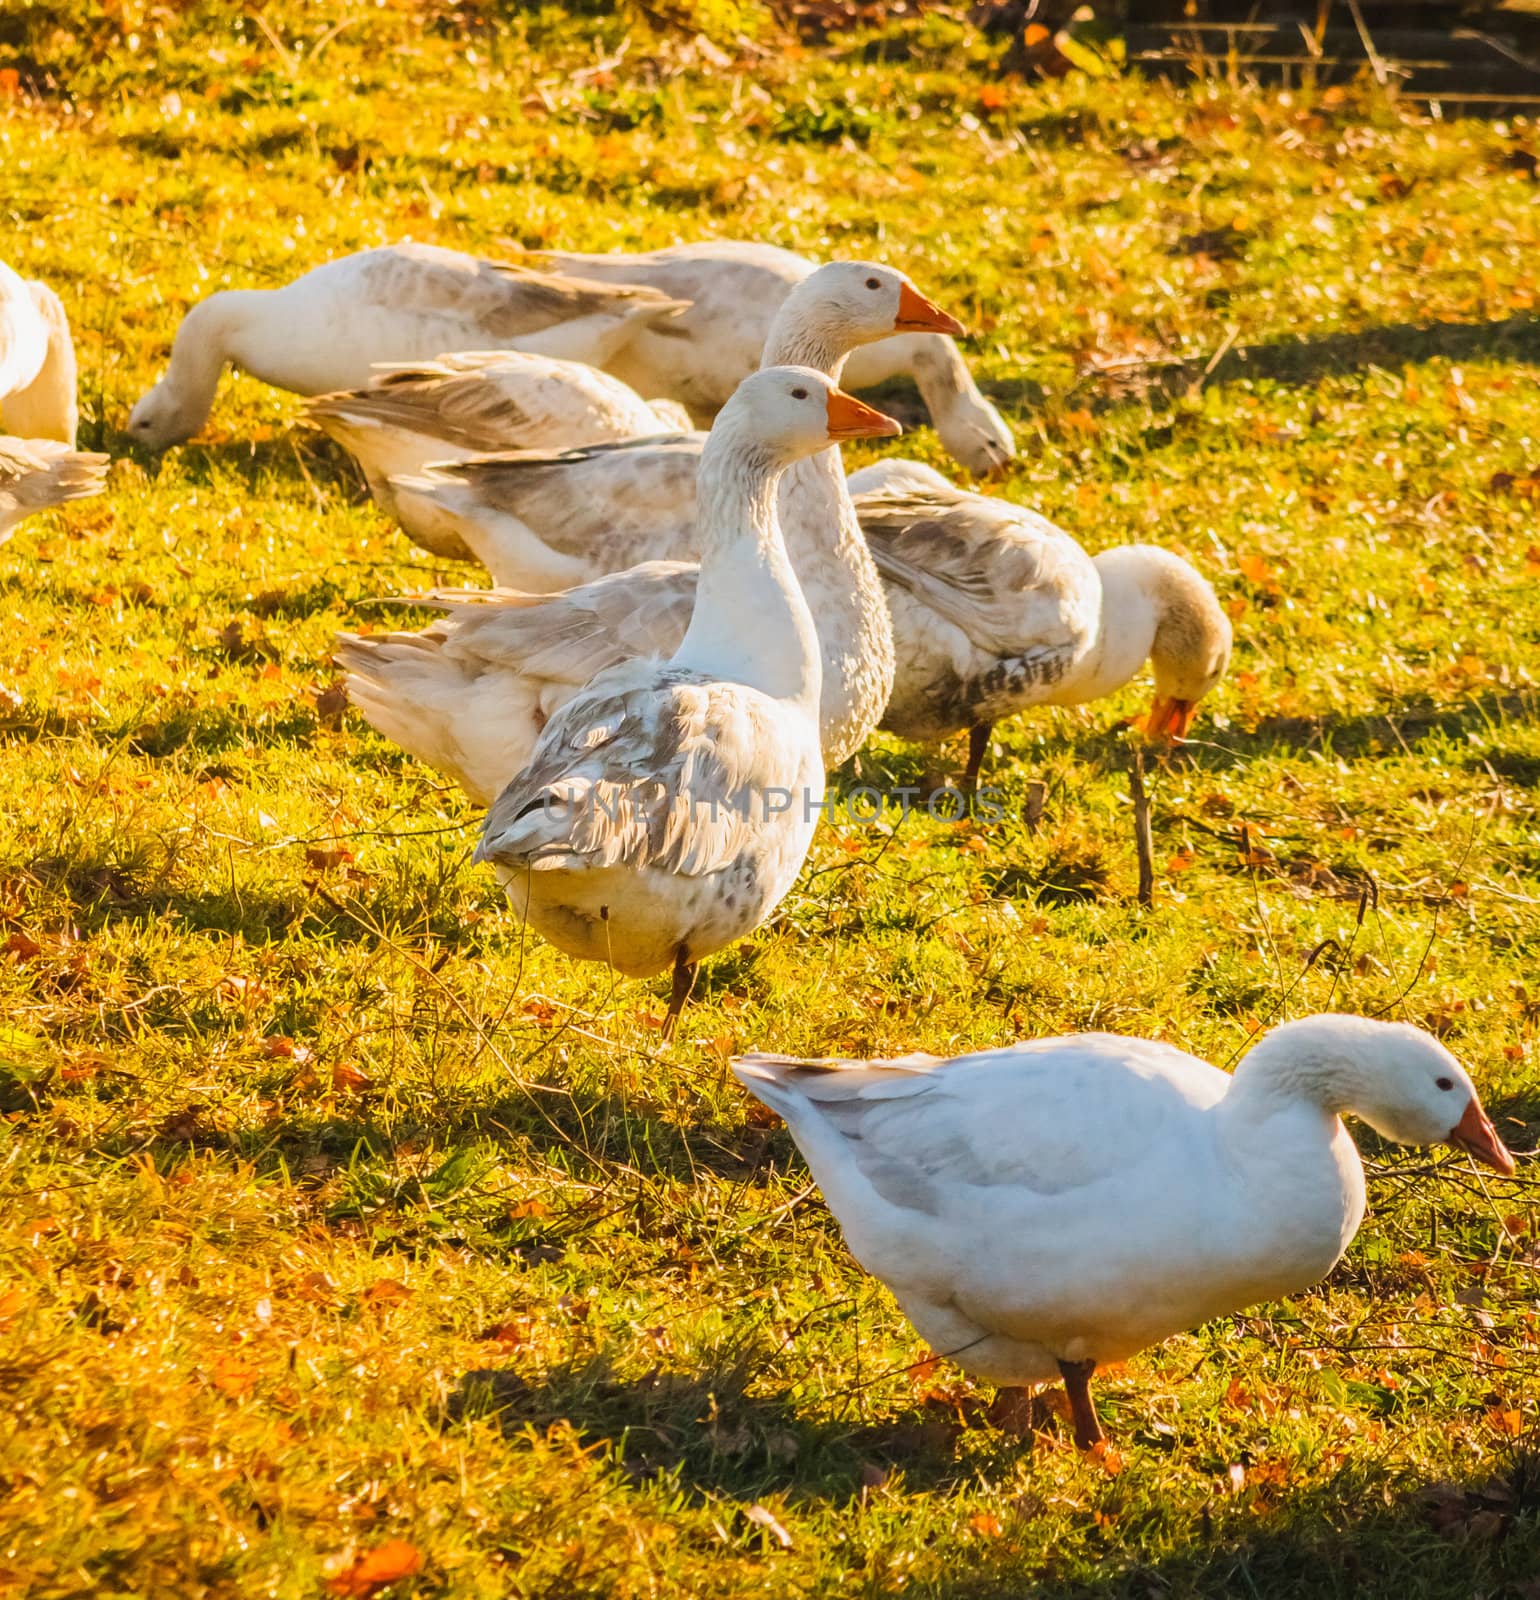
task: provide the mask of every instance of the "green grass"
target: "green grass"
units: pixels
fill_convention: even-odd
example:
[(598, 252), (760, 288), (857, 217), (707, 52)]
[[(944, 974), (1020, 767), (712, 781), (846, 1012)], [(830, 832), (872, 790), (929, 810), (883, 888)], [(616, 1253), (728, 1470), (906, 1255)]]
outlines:
[[(977, 372), (1017, 424), (1023, 455), (1000, 487), (1099, 547), (1139, 538), (1183, 550), (1213, 577), (1237, 622), (1237, 658), (1188, 755), (1153, 774), (1158, 903), (1137, 907), (1122, 733), (1142, 694), (1002, 728), (993, 767), (1006, 822), (825, 831), (779, 919), (709, 968), (674, 1049), (657, 1043), (661, 995), (522, 941), (488, 872), (470, 869), (473, 809), (355, 719), (327, 712), (329, 639), (432, 571), (364, 497), (347, 461), (295, 423), (294, 399), (232, 379), (197, 444), (115, 466), (110, 497), (24, 527), (0, 555), (0, 1117), (0, 1591), (36, 1596), (316, 1596), (361, 1553), (404, 1539), (422, 1560), (393, 1596), (1363, 1597), (1533, 1599), (1540, 1558), (1540, 1240), (1532, 1162), (1512, 1184), (1360, 1140), (1373, 1162), (1371, 1221), (1327, 1285), (1169, 1342), (1100, 1385), (1122, 1468), (1112, 1475), (1050, 1433), (1031, 1450), (995, 1431), (956, 1372), (907, 1375), (921, 1348), (885, 1292), (856, 1271), (787, 1137), (725, 1077), (732, 1050), (947, 1052), (1091, 1027), (1160, 1036), (1225, 1062), (1261, 1023), (1326, 1007), (1398, 1011), (1437, 1030), (1470, 1067), (1510, 1144), (1534, 1149), (1540, 928), (1538, 248), (1534, 129), (1433, 120), (1379, 97), (1000, 79), (986, 43), (949, 19), (796, 47), (748, 3), (600, 17), (483, 3), (229, 7), (21, 3), (0, 20), (0, 47), (42, 91), (7, 98), (0, 124), (1, 254), (61, 290), (78, 330), (87, 444), (112, 448), (188, 304), (218, 287), (277, 283), (335, 254), (406, 235), (449, 243), (643, 247), (712, 232), (893, 261), (974, 327)], [(878, 742), (860, 768), (907, 782), (958, 757)], [(1019, 820), (1031, 780), (1049, 789), (1036, 832)], [(946, 465), (925, 427), (901, 447)]]

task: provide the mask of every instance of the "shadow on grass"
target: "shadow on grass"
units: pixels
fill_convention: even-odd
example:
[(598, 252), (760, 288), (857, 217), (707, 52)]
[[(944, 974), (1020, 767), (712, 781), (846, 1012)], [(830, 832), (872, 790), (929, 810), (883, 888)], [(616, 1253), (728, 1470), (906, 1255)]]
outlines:
[(817, 1500), (843, 1507), (859, 1500), (864, 1487), (901, 1468), (911, 1489), (944, 1493), (960, 1487), (976, 1468), (957, 1460), (955, 1446), (963, 1430), (955, 1406), (919, 1407), (885, 1424), (848, 1423), (801, 1415), (788, 1394), (749, 1393), (750, 1386), (778, 1357), (767, 1342), (705, 1372), (691, 1373), (657, 1368), (638, 1378), (620, 1378), (603, 1355), (545, 1373), (537, 1383), (508, 1368), (475, 1369), (462, 1375), (446, 1406), (446, 1424), (490, 1417), (507, 1436), (565, 1421), (590, 1445), (607, 1444), (622, 1472), (635, 1483), (671, 1477), (695, 1499), (750, 1501), (758, 1495), (785, 1490), (791, 1502)]
[(1371, 367), (1391, 368), (1418, 364), (1438, 357), (1458, 362), (1492, 359), (1531, 363), (1540, 358), (1540, 317), (1527, 314), (1486, 322), (1446, 322), (1395, 324), (1232, 349), (1218, 364), (1208, 381), (1224, 382), (1242, 378), (1261, 378), (1288, 384), (1309, 384), (1329, 374)]
[[(1249, 730), (1226, 729), (1208, 738), (1199, 724), (1194, 734), (1192, 753), (1221, 766), (1239, 764), (1268, 753), (1325, 750), (1350, 758), (1409, 755), (1416, 743), (1434, 735), (1459, 744), (1475, 733), (1499, 734), (1506, 729), (1526, 730), (1536, 722), (1540, 699), (1533, 693), (1493, 689), (1442, 706), (1426, 702), (1349, 715), (1330, 712), (1314, 717), (1268, 717)], [(1533, 781), (1523, 775), (1540, 767), (1525, 751), (1472, 751), (1468, 761), (1477, 766), (1496, 760), (1508, 765), (1515, 782)]]
[[(941, 1600), (1144, 1600), (1180, 1595), (1293, 1600), (1308, 1596), (1383, 1596), (1406, 1600), (1485, 1594), (1496, 1600), (1532, 1600), (1540, 1559), (1540, 1457), (1521, 1445), (1484, 1475), (1463, 1481), (1420, 1482), (1379, 1463), (1354, 1463), (1320, 1486), (1295, 1495), (1275, 1482), (1200, 1504), (1174, 1502), (1151, 1480), (1149, 1457), (1134, 1456), (1116, 1484), (1096, 1476), (1079, 1498), (1084, 1516), (1142, 1519), (1148, 1560), (1101, 1569), (1097, 1537), (1024, 1552), (1039, 1518), (1064, 1515), (1065, 1500), (1039, 1500), (1030, 1487), (998, 1505), (999, 1536), (959, 1548), (943, 1577), (917, 1583), (912, 1592)], [(791, 1515), (811, 1506), (851, 1512), (895, 1470), (904, 1474), (900, 1494), (951, 1494), (975, 1483), (993, 1453), (1005, 1472), (1031, 1448), (1067, 1449), (1061, 1436), (1028, 1444), (990, 1431), (979, 1402), (965, 1416), (948, 1406), (915, 1406), (886, 1424), (849, 1424), (801, 1415), (788, 1395), (750, 1391), (750, 1384), (779, 1358), (766, 1342), (704, 1373), (653, 1370), (639, 1378), (620, 1378), (602, 1356), (531, 1378), (504, 1367), (464, 1372), (446, 1406), (445, 1425), (489, 1418), (509, 1437), (565, 1422), (591, 1447), (606, 1448), (620, 1472), (634, 1483), (676, 1482), (688, 1497), (740, 1518), (760, 1495), (781, 1494)], [(1193, 1456), (1206, 1450), (1202, 1438), (1167, 1435), (1159, 1446)], [(976, 1434), (966, 1455), (957, 1448), (965, 1427)]]

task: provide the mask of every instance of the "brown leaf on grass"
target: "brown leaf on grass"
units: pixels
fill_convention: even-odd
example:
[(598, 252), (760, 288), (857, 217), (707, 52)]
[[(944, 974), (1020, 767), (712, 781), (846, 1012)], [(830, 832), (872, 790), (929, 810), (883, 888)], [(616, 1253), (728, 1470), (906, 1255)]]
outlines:
[(1123, 1469), (1124, 1461), (1121, 1453), (1112, 1447), (1104, 1440), (1098, 1440), (1087, 1453), (1088, 1459), (1100, 1466), (1107, 1476), (1115, 1478)]
[(402, 1303), (413, 1298), (415, 1291), (398, 1280), (388, 1278), (379, 1280), (363, 1293), (360, 1298), (362, 1303), (376, 1306)]
[(16, 957), (20, 962), (34, 958), (42, 952), (42, 946), (29, 935), (18, 929), (8, 936), (4, 948), (6, 953)]
[(329, 849), (312, 847), (306, 849), (305, 858), (308, 865), (320, 871), (328, 871), (353, 862), (355, 858), (354, 853), (343, 847)]
[(341, 731), (344, 712), (350, 702), (344, 682), (340, 680), (316, 694), (314, 704), (319, 726), (330, 731)]
[(341, 1061), (332, 1068), (332, 1085), (334, 1090), (341, 1092), (361, 1092), (373, 1087), (373, 1078), (350, 1061)]
[(297, 1297), (314, 1303), (327, 1304), (334, 1303), (339, 1297), (337, 1284), (328, 1274), (320, 1270), (313, 1270), (298, 1281), (294, 1291)]
[(970, 1517), (968, 1524), (970, 1529), (981, 1537), (993, 1539), (1000, 1537), (1003, 1531), (1002, 1525), (997, 1517), (987, 1512), (979, 1512)]
[(1427, 1521), (1439, 1533), (1447, 1537), (1466, 1535), (1489, 1540), (1504, 1532), (1514, 1509), (1514, 1494), (1511, 1485), (1503, 1478), (1494, 1478), (1482, 1486), (1469, 1488), (1444, 1480), (1425, 1486), (1415, 1497)]
[(367, 1597), (379, 1588), (421, 1571), (422, 1557), (417, 1548), (405, 1540), (390, 1540), (359, 1556), (344, 1570), (327, 1581), (326, 1588), (329, 1593), (341, 1596)]

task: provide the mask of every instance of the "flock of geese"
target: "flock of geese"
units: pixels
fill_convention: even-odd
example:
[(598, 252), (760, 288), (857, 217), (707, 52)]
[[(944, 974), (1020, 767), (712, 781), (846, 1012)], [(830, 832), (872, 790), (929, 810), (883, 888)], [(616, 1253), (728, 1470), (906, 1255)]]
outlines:
[[(340, 636), (336, 648), (352, 703), (375, 728), (489, 807), (479, 846), (523, 919), (563, 952), (639, 977), (671, 972), (670, 1032), (704, 958), (753, 932), (793, 886), (823, 810), (825, 776), (882, 727), (923, 743), (969, 734), (968, 780), (976, 782), (994, 723), (1037, 705), (1088, 703), (1153, 670), (1149, 737), (1179, 740), (1228, 665), (1232, 631), (1210, 585), (1185, 559), (1142, 544), (1088, 555), (1071, 536), (1022, 506), (961, 488), (924, 464), (891, 457), (846, 478), (839, 444), (902, 431), (846, 389), (911, 375), (951, 456), (981, 476), (1013, 456), (1011, 429), (974, 382), (955, 342), (963, 326), (894, 268), (861, 260), (816, 264), (765, 244), (708, 241), (639, 255), (545, 255), (537, 269), (407, 242), (330, 261), (278, 290), (219, 292), (186, 312), (163, 376), (131, 411), (128, 436), (157, 451), (193, 438), (208, 418), (227, 365), (309, 398), (308, 417), (355, 457), (380, 508), (428, 552), (481, 563), (495, 586), (413, 596), (441, 614), (427, 629)], [(823, 1063), (752, 1054), (733, 1064), (742, 1085), (783, 1116), (861, 1263), (885, 1282), (933, 1349), (1007, 1390), (1063, 1378), (1078, 1445), (1102, 1439), (1088, 1384), (1094, 1370), (1211, 1317), (1309, 1286), (1337, 1262), (1364, 1214), (1364, 1171), (1339, 1116), (1351, 1112), (1395, 1142), (1453, 1144), (1507, 1175), (1515, 1166), (1465, 1071), (1436, 1039), (1409, 1025), (1327, 1014), (1272, 1029), (1229, 1074), (1162, 1043), (1098, 1034), (1045, 1039), (962, 1057)], [(0, 537), (33, 512), (102, 489), (106, 457), (76, 451), (75, 362), (58, 296), (0, 264), (0, 475)]]

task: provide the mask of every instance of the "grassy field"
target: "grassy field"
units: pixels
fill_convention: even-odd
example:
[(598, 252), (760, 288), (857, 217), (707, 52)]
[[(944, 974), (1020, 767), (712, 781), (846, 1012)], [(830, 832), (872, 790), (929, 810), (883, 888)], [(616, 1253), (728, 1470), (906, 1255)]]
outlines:
[[(87, 445), (121, 452), (108, 497), (22, 528), (0, 559), (0, 1595), (57, 1596), (975, 1596), (1536, 1598), (1540, 1546), (1540, 1184), (1360, 1142), (1371, 1162), (1371, 1220), (1329, 1284), (1155, 1349), (1099, 1386), (1117, 1454), (1095, 1463), (1051, 1430), (1029, 1448), (989, 1426), (985, 1393), (924, 1356), (887, 1293), (857, 1272), (787, 1136), (725, 1077), (732, 1051), (947, 1052), (1088, 1027), (1160, 1036), (1224, 1063), (1271, 1021), (1328, 1007), (1398, 1013), (1436, 1029), (1469, 1066), (1511, 1147), (1535, 1149), (1540, 1028), (1540, 531), (1540, 137), (1533, 128), (1438, 120), (1382, 97), (1002, 78), (986, 41), (942, 16), (875, 38), (789, 39), (746, 2), (589, 16), (482, 3), (19, 4), (0, 30), (0, 257), (58, 288), (77, 327)], [(374, 599), (435, 577), (287, 397), (234, 378), (200, 440), (159, 460), (128, 452), (118, 431), (189, 304), (218, 287), (273, 285), (335, 254), (407, 236), (463, 246), (645, 247), (710, 232), (894, 262), (972, 326), (977, 372), (1017, 425), (1022, 457), (999, 487), (1099, 548), (1137, 538), (1183, 551), (1213, 578), (1237, 626), (1237, 658), (1187, 754), (1153, 771), (1157, 903), (1136, 905), (1124, 727), (1144, 695), (1003, 727), (992, 765), (1004, 822), (828, 829), (778, 920), (708, 969), (674, 1047), (658, 1043), (661, 987), (614, 981), (519, 936), (489, 872), (470, 868), (474, 810), (340, 707), (327, 654), (335, 630), (383, 621)], [(954, 770), (961, 756), (880, 742), (859, 759), (862, 782)], [(900, 448), (947, 465), (924, 426)], [(1022, 818), (1030, 782), (1047, 785), (1042, 822)]]

